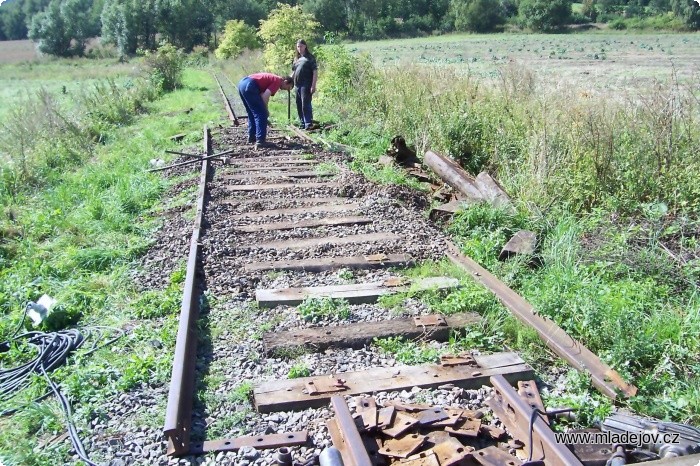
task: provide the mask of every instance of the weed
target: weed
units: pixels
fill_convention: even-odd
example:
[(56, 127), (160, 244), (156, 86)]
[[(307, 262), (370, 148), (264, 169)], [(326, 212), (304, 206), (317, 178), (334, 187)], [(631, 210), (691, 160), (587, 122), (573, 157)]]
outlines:
[(354, 273), (351, 269), (347, 269), (343, 268), (344, 269), (340, 269), (337, 273), (338, 278), (345, 281), (350, 281), (354, 279)]
[(307, 321), (316, 322), (325, 318), (349, 319), (351, 313), (349, 303), (343, 299), (323, 298), (307, 297), (302, 303), (297, 306), (297, 310), (302, 317)]
[(440, 349), (433, 347), (425, 343), (417, 343), (413, 341), (408, 341), (401, 337), (390, 337), (383, 339), (374, 338), (373, 343), (386, 352), (394, 355), (397, 361), (405, 364), (414, 365), (425, 363), (433, 363), (437, 361), (441, 353)]
[(339, 173), (339, 167), (334, 163), (324, 162), (319, 164), (315, 167), (315, 171), (319, 174), (324, 175), (334, 175)]
[(295, 363), (289, 370), (287, 379), (290, 379), (308, 377), (311, 373), (310, 369), (303, 363)]

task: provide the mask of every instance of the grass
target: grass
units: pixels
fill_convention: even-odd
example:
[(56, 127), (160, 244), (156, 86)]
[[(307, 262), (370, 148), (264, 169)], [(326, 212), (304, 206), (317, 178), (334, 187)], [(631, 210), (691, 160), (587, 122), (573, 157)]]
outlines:
[[(170, 377), (171, 353), (174, 346), (183, 274), (182, 267), (170, 272), (170, 284), (161, 290), (142, 291), (135, 288), (132, 274), (135, 259), (147, 249), (152, 233), (161, 221), (152, 216), (171, 185), (180, 182), (145, 173), (149, 160), (162, 155), (163, 149), (175, 147), (168, 137), (176, 132), (201, 133), (202, 124), (220, 120), (221, 114), (211, 104), (204, 89), (213, 89), (208, 73), (189, 69), (184, 75), (184, 88), (145, 105), (143, 112), (124, 125), (106, 123), (102, 129), (106, 137), (101, 144), (91, 145), (86, 161), (64, 165), (59, 177), (48, 176), (36, 189), (15, 191), (14, 197), (2, 197), (3, 212), (13, 212), (2, 221), (5, 228), (14, 227), (20, 234), (3, 239), (1, 301), (4, 317), (0, 325), (0, 334), (4, 340), (18, 324), (24, 302), (46, 293), (55, 297), (73, 322), (82, 328), (95, 323), (129, 329), (128, 335), (110, 346), (87, 356), (76, 355), (52, 375), (73, 402), (78, 427), (82, 433), (93, 415), (97, 415), (102, 400), (142, 385), (162, 385)], [(35, 405), (46, 415), (38, 416), (22, 410), (0, 429), (0, 458), (10, 464), (45, 465), (66, 462), (67, 449), (62, 446), (39, 452), (35, 450), (37, 439), (63, 427), (63, 418), (46, 409), (54, 401), (48, 400)], [(30, 390), (2, 408), (20, 405), (46, 389), (38, 380)], [(78, 104), (66, 104), (65, 114), (69, 116)], [(137, 416), (157, 417), (163, 414), (133, 413)], [(194, 109), (185, 117), (183, 109)]]
[(297, 306), (297, 310), (302, 318), (308, 321), (315, 322), (329, 318), (344, 319), (348, 319), (351, 314), (349, 303), (343, 299), (307, 297), (302, 303)]
[[(482, 205), (467, 207), (455, 216), (447, 231), (464, 252), (475, 259), (532, 303), (538, 312), (552, 319), (640, 389), (637, 397), (616, 402), (643, 414), (681, 422), (700, 423), (698, 364), (700, 357), (698, 279), (700, 220), (700, 193), (695, 182), (700, 170), (695, 156), (700, 146), (700, 107), (696, 91), (686, 85), (697, 68), (697, 57), (688, 56), (698, 38), (692, 35), (604, 34), (451, 36), (354, 44), (357, 54), (329, 53), (319, 88), (319, 101), (329, 113), (334, 111), (339, 123), (330, 137), (356, 148), (354, 169), (368, 174), (392, 135), (402, 134), (421, 156), (428, 148), (451, 156), (474, 174), (483, 169), (495, 176), (513, 198), (516, 214)], [(469, 279), (462, 279), (462, 288), (446, 293), (425, 293), (418, 296), (437, 313), (476, 311), (484, 316), (483, 322), (453, 337), (452, 348), (492, 350), (504, 347), (515, 349), (545, 374), (551, 365), (561, 365), (533, 332), (517, 322), (490, 293)], [(559, 399), (548, 400), (550, 404), (576, 403), (588, 420), (602, 416), (613, 405), (593, 389), (586, 377), (570, 375), (571, 384)], [(500, 263), (497, 253), (514, 232), (522, 228), (538, 234), (537, 259), (517, 258)], [(396, 306), (406, 295), (386, 298), (385, 305)], [(428, 276), (444, 265), (425, 265)], [(404, 183), (399, 177), (382, 177), (389, 182)], [(630, 72), (630, 59), (641, 67)], [(398, 342), (384, 343), (399, 352)], [(372, 61), (360, 55), (371, 50)], [(451, 82), (449, 93), (444, 90), (443, 82)], [(409, 56), (417, 65), (404, 63)]]

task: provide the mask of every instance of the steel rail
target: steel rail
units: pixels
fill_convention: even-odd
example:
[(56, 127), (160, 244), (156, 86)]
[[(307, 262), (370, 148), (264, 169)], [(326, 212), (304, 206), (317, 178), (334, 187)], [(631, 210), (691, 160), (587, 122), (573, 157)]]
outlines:
[[(205, 205), (206, 187), (210, 165), (209, 161), (205, 157), (202, 162), (196, 214), (193, 233), (191, 239), (182, 302), (167, 405), (164, 432), (168, 442), (167, 451), (168, 455), (178, 455), (187, 454), (190, 449), (190, 436), (194, 386), (197, 339), (197, 321), (199, 314), (199, 299), (197, 277), (197, 269), (200, 250), (200, 242)], [(210, 155), (212, 150), (209, 129), (204, 126), (204, 153)]]
[(560, 327), (554, 322), (539, 315), (532, 305), (487, 270), (470, 258), (462, 254), (454, 244), (448, 242), (448, 249), (446, 254), (452, 262), (469, 272), (472, 278), (493, 292), (505, 307), (509, 309), (516, 318), (535, 330), (546, 345), (575, 368), (590, 375), (594, 386), (603, 394), (614, 400), (620, 391), (627, 397), (634, 396), (638, 390), (635, 386), (624, 381), (618, 373), (603, 362), (585, 346), (571, 337)]
[[(372, 466), (372, 462), (357, 429), (355, 422), (343, 397), (334, 395), (331, 399), (331, 403), (336, 415), (337, 425), (347, 449), (348, 459), (346, 466)], [(339, 450), (344, 451), (337, 446), (336, 446)]]
[[(228, 113), (229, 119), (233, 122), (234, 126), (239, 126), (240, 124), (231, 104), (223, 89), (223, 88), (217, 76), (213, 72), (213, 76), (219, 88), (219, 90), (224, 101), (227, 113)], [(229, 82), (233, 85), (233, 84), (229, 79)], [(228, 78), (224, 75), (226, 78), (228, 81)]]
[[(522, 442), (533, 460), (544, 460), (544, 465), (559, 466), (582, 466), (581, 462), (566, 445), (557, 443), (553, 432), (545, 421), (538, 415), (531, 421), (533, 410), (520, 396), (505, 378), (501, 375), (496, 375), (489, 378), (494, 389), (494, 396), (487, 403), (515, 437)], [(532, 445), (528, 444), (528, 438), (532, 435)]]

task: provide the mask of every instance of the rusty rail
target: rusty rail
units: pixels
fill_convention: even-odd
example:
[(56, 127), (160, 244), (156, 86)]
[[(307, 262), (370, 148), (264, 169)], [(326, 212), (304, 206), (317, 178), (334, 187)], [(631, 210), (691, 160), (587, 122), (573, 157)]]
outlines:
[[(494, 395), (487, 403), (515, 437), (525, 444), (525, 448), (534, 460), (544, 460), (544, 464), (548, 466), (582, 466), (582, 464), (567, 446), (556, 442), (554, 434), (542, 417), (536, 415), (532, 424), (532, 432), (530, 431), (531, 417), (533, 410), (520, 396), (501, 374), (489, 378), (494, 389)], [(531, 434), (532, 438), (532, 445), (528, 442)]]
[[(239, 126), (240, 124), (231, 104), (223, 89), (222, 85), (216, 75), (217, 74), (213, 74), (215, 80), (219, 88), (220, 93), (223, 99), (225, 104), (226, 110), (229, 116), (229, 119), (233, 122), (234, 126)], [(233, 84), (229, 79), (229, 81), (233, 86)]]
[(344, 443), (347, 448), (341, 448), (336, 445), (340, 452), (345, 454), (343, 458), (347, 466), (372, 466), (372, 462), (357, 429), (355, 422), (343, 397), (334, 395), (331, 399), (331, 403), (336, 414), (337, 425)]
[(571, 337), (554, 322), (538, 315), (532, 305), (484, 268), (470, 258), (462, 254), (454, 244), (449, 243), (446, 255), (455, 263), (470, 273), (472, 278), (483, 285), (494, 293), (505, 307), (509, 309), (519, 320), (535, 330), (546, 345), (576, 369), (590, 374), (593, 383), (600, 392), (614, 400), (620, 391), (627, 397), (634, 396), (638, 390), (635, 386), (624, 381), (618, 373), (600, 360), (593, 352), (576, 340)]
[[(164, 433), (168, 442), (167, 453), (171, 455), (180, 455), (188, 453), (190, 449), (190, 436), (195, 373), (197, 338), (197, 329), (196, 322), (199, 315), (199, 296), (197, 292), (196, 272), (200, 249), (200, 240), (205, 204), (206, 184), (209, 173), (209, 160), (204, 159), (202, 163), (195, 221), (193, 233), (191, 238), (182, 303), (167, 406)], [(211, 155), (210, 129), (204, 126), (204, 154)]]

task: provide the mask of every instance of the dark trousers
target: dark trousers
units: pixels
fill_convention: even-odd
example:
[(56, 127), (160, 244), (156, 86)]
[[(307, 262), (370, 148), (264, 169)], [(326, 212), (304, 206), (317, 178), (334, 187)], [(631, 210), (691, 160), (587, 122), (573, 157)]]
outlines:
[(268, 116), (265, 104), (260, 94), (259, 88), (256, 82), (249, 77), (245, 77), (239, 82), (238, 87), (239, 93), (245, 107), (248, 117), (248, 136), (250, 141), (255, 140), (259, 142), (265, 142), (266, 138), (267, 124)]
[(296, 87), (296, 102), (298, 114), (301, 123), (307, 128), (312, 124), (313, 113), (312, 106), (312, 95), (310, 91), (310, 86), (303, 85)]

